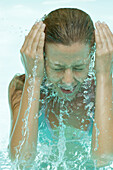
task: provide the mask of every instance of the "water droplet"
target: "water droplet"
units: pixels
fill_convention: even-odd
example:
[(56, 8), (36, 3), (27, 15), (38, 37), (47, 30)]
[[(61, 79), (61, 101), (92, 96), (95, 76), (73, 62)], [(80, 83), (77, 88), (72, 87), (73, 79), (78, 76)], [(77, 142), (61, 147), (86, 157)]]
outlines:
[(84, 123), (84, 119), (83, 120), (82, 118), (81, 123)]

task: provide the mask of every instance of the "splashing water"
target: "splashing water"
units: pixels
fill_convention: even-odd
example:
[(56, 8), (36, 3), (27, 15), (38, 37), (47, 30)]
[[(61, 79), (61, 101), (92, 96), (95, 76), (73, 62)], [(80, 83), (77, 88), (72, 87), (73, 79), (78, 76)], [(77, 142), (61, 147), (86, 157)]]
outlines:
[[(19, 141), (19, 145), (15, 148), (16, 152), (16, 158), (14, 162), (13, 161), (13, 166), (16, 165), (14, 166), (19, 168), (19, 164), (26, 162), (23, 160), (20, 161), (19, 158), (21, 151), (22, 147), (26, 140), (26, 144), (28, 142), (29, 134), (28, 122), (30, 107), (31, 109), (31, 103), (35, 100), (37, 99), (33, 98), (34, 91), (34, 87), (33, 85), (35, 81), (36, 73), (37, 66), (38, 60), (38, 56), (36, 56), (36, 58), (34, 62), (34, 66), (32, 70), (33, 72), (33, 77), (32, 79), (30, 74), (29, 77), (30, 78), (28, 82), (29, 84), (27, 91), (28, 91), (28, 107), (25, 112), (24, 117), (24, 119), (22, 120), (24, 123), (22, 129), (22, 139), (23, 140)], [(35, 119), (37, 117), (37, 113), (36, 115)]]
[[(40, 119), (43, 114), (43, 110), (47, 109), (50, 102), (51, 101), (53, 100), (52, 105), (53, 103), (51, 110), (52, 114), (56, 117), (59, 123), (58, 127), (55, 126), (53, 121), (54, 128), (53, 129), (54, 133), (54, 137), (52, 139), (48, 137), (50, 135), (47, 130), (46, 121), (42, 120), (40, 127), (38, 130), (37, 154), (37, 155), (33, 164), (31, 169), (36, 170), (34, 169), (44, 170), (42, 169), (53, 170), (66, 170), (70, 169), (73, 170), (77, 169), (81, 170), (92, 169), (98, 169), (100, 168), (96, 168), (96, 163), (91, 160), (90, 152), (91, 150), (91, 136), (88, 135), (88, 133), (79, 129), (74, 128), (63, 123), (66, 121), (63, 118), (64, 114), (65, 115), (70, 118), (69, 110), (67, 105), (65, 105), (65, 101), (59, 97), (58, 96), (57, 92), (52, 89), (52, 82), (51, 84), (44, 80), (47, 80), (46, 72), (44, 75), (45, 75), (41, 86), (41, 92), (45, 94), (45, 98), (41, 99), (40, 100), (42, 104), (42, 107), (38, 114), (36, 112), (34, 119)], [(37, 99), (33, 98), (34, 88), (33, 84), (35, 80), (37, 65), (38, 60), (38, 56), (37, 56), (34, 64), (33, 73), (33, 78), (31, 78), (29, 82), (28, 93), (29, 94), (28, 107), (26, 111), (25, 110), (24, 118), (23, 120), (24, 124), (22, 128), (22, 133), (23, 137), (19, 144), (15, 149), (16, 149), (16, 158), (15, 163), (14, 161), (12, 165), (10, 161), (7, 161), (7, 168), (9, 165), (9, 168), (14, 169), (19, 169), (19, 155), (21, 151), (21, 150), (26, 138), (28, 140), (29, 135), (28, 122), (29, 115), (29, 111), (31, 107), (31, 103), (35, 100)], [(88, 117), (94, 122), (94, 116), (91, 111), (94, 106), (94, 102), (91, 102), (90, 99), (91, 96), (87, 94), (90, 87), (91, 89), (91, 83), (90, 83), (93, 78), (96, 83), (95, 72), (93, 69), (94, 65), (94, 61), (95, 59), (93, 54), (92, 59), (89, 68), (89, 74), (88, 72), (89, 78), (85, 79), (82, 87), (84, 88), (83, 96), (84, 98), (83, 103), (85, 103), (85, 109), (88, 109), (87, 114)], [(54, 110), (54, 106), (56, 102), (58, 103), (60, 107), (60, 111), (59, 116)], [(98, 138), (99, 132), (96, 126), (96, 124), (93, 125), (96, 127), (97, 136), (96, 145), (96, 150), (98, 147)], [(107, 169), (111, 169), (113, 166), (112, 163), (109, 167), (107, 166), (103, 168)], [(50, 88), (51, 92), (48, 96), (48, 89)], [(81, 106), (80, 102), (78, 103), (78, 110)], [(84, 122), (84, 119), (82, 119), (82, 122)], [(50, 111), (48, 108), (48, 113)], [(48, 119), (49, 113), (47, 116)], [(78, 115), (78, 119), (79, 121), (79, 117)]]

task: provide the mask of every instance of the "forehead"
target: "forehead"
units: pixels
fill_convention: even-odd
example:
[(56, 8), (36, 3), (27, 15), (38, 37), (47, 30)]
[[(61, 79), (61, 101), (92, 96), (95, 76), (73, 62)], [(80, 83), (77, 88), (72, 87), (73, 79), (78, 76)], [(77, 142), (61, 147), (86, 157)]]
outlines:
[(76, 43), (71, 45), (72, 46), (67, 46), (60, 44), (53, 44), (47, 43), (45, 47), (45, 51), (47, 59), (48, 61), (48, 59), (56, 62), (59, 61), (63, 62), (65, 60), (69, 61), (73, 60), (77, 61), (88, 57), (89, 51), (89, 45), (87, 44)]

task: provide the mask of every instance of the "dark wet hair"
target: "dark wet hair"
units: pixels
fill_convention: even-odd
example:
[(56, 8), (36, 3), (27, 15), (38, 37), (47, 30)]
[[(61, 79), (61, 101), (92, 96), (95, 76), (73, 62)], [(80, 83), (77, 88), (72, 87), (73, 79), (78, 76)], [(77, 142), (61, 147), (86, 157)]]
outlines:
[[(92, 20), (88, 14), (81, 10), (76, 8), (61, 8), (53, 11), (46, 15), (45, 14), (43, 18), (40, 19), (46, 24), (45, 33), (45, 43), (61, 44), (66, 45), (70, 45), (77, 42), (85, 43), (90, 45), (91, 51), (92, 52), (94, 53), (95, 49), (95, 39), (94, 26)], [(11, 103), (11, 108), (13, 109), (20, 105), (20, 100), (17, 100), (17, 102), (15, 102), (16, 97), (16, 93), (19, 89), (20, 91), (20, 95), (19, 93), (18, 98), (21, 97), (25, 81), (25, 74), (21, 75), (16, 75), (12, 80), (9, 86), (9, 90), (11, 87), (13, 83), (15, 87), (11, 94), (10, 92), (9, 95), (9, 96)], [(97, 86), (94, 84), (94, 80), (92, 80), (91, 85), (92, 88), (93, 90), (89, 89), (92, 96), (94, 96), (94, 88)], [(92, 99), (91, 99), (94, 103), (94, 98), (92, 97)], [(15, 85), (16, 83), (16, 87)]]
[[(66, 45), (69, 46), (73, 44), (74, 43), (78, 42), (82, 43), (89, 44), (91, 53), (92, 52), (94, 52), (95, 48), (95, 35), (94, 30), (95, 30), (92, 19), (91, 18), (87, 13), (79, 9), (75, 8), (60, 8), (51, 12), (47, 15), (45, 15), (40, 19), (46, 24), (45, 33), (45, 43), (49, 43)], [(45, 46), (44, 49), (45, 51)]]

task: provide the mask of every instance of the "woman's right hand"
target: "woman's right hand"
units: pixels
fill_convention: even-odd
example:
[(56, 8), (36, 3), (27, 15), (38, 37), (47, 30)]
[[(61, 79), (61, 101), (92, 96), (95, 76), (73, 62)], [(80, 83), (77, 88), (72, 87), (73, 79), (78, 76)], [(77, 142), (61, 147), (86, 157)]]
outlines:
[(37, 78), (41, 81), (43, 80), (44, 72), (44, 60), (43, 51), (45, 35), (44, 30), (46, 25), (41, 21), (35, 24), (34, 25), (29, 33), (26, 37), (23, 45), (20, 51), (21, 55), (21, 60), (23, 65), (25, 69), (26, 79), (30, 78), (29, 77), (29, 76), (33, 77), (33, 68), (35, 63), (34, 61), (36, 60), (36, 56), (38, 56), (38, 61), (36, 65), (37, 65), (35, 76)]

